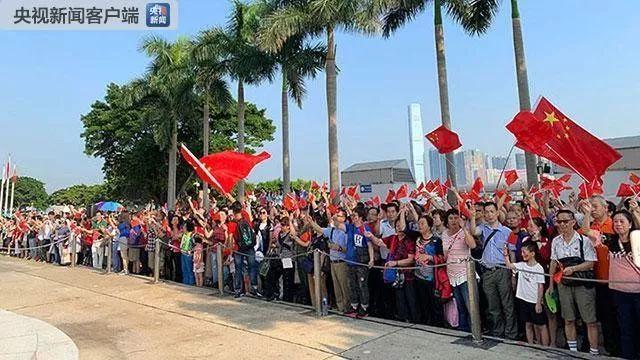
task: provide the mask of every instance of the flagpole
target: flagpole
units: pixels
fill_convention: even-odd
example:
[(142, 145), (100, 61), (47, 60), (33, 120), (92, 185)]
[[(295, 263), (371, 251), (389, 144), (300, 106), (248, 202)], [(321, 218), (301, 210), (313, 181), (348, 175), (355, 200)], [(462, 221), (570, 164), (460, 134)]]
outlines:
[(13, 213), (14, 199), (15, 185), (15, 181), (11, 181), (11, 194), (10, 207), (9, 214), (12, 215)]
[(6, 214), (9, 209), (8, 203), (9, 197), (9, 180), (11, 164), (11, 157), (9, 154), (9, 159), (6, 168), (6, 188), (5, 192), (4, 209), (4, 210)]
[(5, 175), (5, 169), (3, 166), (2, 173), (2, 178), (0, 184), (0, 215), (1, 217), (4, 213), (3, 209), (4, 209), (3, 205), (4, 201), (4, 195)]
[(516, 143), (514, 143), (511, 147), (509, 152), (508, 153), (505, 163), (501, 172), (497, 183), (496, 184), (496, 191), (498, 188), (502, 178), (507, 166), (508, 162), (513, 151), (516, 145)]

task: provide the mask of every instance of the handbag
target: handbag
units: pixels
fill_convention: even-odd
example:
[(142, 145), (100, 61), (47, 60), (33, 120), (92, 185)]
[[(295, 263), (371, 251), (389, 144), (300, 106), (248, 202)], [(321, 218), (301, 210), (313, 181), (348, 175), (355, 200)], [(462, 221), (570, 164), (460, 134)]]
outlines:
[[(387, 269), (389, 268), (383, 270), (383, 279), (384, 283), (391, 284), (392, 287), (396, 289), (402, 288), (404, 286), (405, 278), (404, 273), (397, 269)], [(397, 244), (397, 239), (394, 239), (394, 242), (393, 242), (387, 258), (387, 262), (391, 261), (395, 261), (393, 254), (394, 254)]]
[(443, 310), (445, 319), (451, 327), (456, 328), (459, 326), (459, 315), (455, 298), (453, 298), (444, 304)]
[[(435, 282), (434, 296), (442, 302), (446, 302), (453, 297), (453, 288), (451, 285), (447, 272), (446, 266), (434, 267), (434, 284)], [(434, 265), (439, 265), (447, 262), (442, 255), (434, 256)]]
[[(583, 246), (584, 238), (581, 234), (580, 237), (580, 257), (575, 257), (577, 256), (563, 258), (558, 260), (561, 264), (563, 268), (579, 265), (585, 262), (584, 257), (584, 250)], [(575, 279), (566, 279), (564, 276), (561, 281), (563, 285), (568, 286), (584, 286), (587, 288), (592, 288), (595, 284), (591, 282), (586, 282)], [(585, 271), (577, 271), (572, 274), (571, 277), (583, 279), (595, 279), (594, 270), (587, 270)]]

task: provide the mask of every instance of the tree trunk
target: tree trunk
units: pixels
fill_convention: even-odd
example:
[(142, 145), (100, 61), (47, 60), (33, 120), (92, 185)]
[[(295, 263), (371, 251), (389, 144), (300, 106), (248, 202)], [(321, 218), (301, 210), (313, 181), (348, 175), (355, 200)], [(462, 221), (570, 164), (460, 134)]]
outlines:
[[(435, 0), (434, 5), (434, 16), (435, 34), (436, 54), (438, 78), (439, 95), (442, 123), (446, 128), (451, 129), (451, 122), (449, 108), (448, 85), (446, 66), (445, 48), (444, 39), (444, 32), (442, 23), (441, 6), (441, 0)], [(445, 154), (446, 164), (446, 171), (448, 179), (450, 179), (453, 187), (457, 186), (456, 172), (455, 172), (453, 152)], [(449, 192), (449, 203), (455, 203), (455, 195)]]
[[(336, 51), (334, 39), (334, 28), (330, 26), (326, 28), (327, 36), (327, 54), (325, 66), (327, 106), (328, 116), (328, 137), (329, 153), (330, 189), (335, 191), (336, 195), (340, 192), (339, 163), (339, 159), (337, 131), (337, 98), (336, 63), (335, 61)], [(337, 197), (331, 201), (336, 202), (338, 198)]]
[[(521, 24), (518, 7), (517, 0), (511, 0), (513, 39), (516, 69), (519, 103), (521, 111), (530, 111), (531, 109), (527, 70), (525, 59), (524, 47)], [(538, 184), (537, 167), (537, 158), (535, 154), (525, 152), (527, 179), (528, 187)]]
[(282, 92), (281, 96), (282, 116), (282, 155), (283, 177), (283, 190), (285, 194), (290, 193), (290, 160), (289, 137), (289, 125), (288, 102), (288, 98), (286, 74), (283, 71), (282, 78)]
[(172, 123), (171, 142), (171, 146), (169, 154), (169, 171), (168, 178), (167, 201), (167, 210), (175, 210), (176, 192), (176, 181), (177, 151), (177, 144), (178, 120), (177, 119)]
[[(238, 81), (237, 100), (238, 104), (237, 108), (238, 128), (238, 135), (237, 139), (238, 143), (238, 152), (243, 153), (245, 152), (245, 111), (244, 88), (243, 79), (240, 78)], [(237, 187), (238, 194), (237, 199), (240, 201), (244, 200), (245, 186), (244, 180), (239, 180)]]
[[(208, 99), (204, 99), (203, 132), (203, 156), (207, 156), (209, 152), (209, 137), (210, 133), (209, 120), (210, 115), (209, 112), (209, 106)], [(209, 201), (209, 190), (208, 183), (202, 180), (203, 186), (203, 207), (208, 214), (210, 208)]]

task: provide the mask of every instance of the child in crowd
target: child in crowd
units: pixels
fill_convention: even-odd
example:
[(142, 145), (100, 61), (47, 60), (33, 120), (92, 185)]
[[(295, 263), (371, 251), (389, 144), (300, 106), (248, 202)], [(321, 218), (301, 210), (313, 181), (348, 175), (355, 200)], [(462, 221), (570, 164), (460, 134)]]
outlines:
[(549, 346), (549, 334), (546, 325), (546, 316), (542, 305), (545, 281), (543, 268), (536, 260), (538, 250), (538, 246), (533, 241), (526, 241), (522, 243), (521, 250), (522, 262), (512, 263), (509, 256), (509, 250), (505, 245), (503, 252), (506, 266), (510, 269), (516, 271), (518, 275), (516, 294), (516, 298), (519, 303), (518, 306), (520, 319), (524, 320), (527, 340), (528, 344), (534, 344), (534, 335), (540, 345)]
[(205, 267), (203, 255), (203, 239), (199, 234), (195, 234), (194, 239), (195, 245), (193, 251), (194, 251), (193, 264), (193, 271), (195, 274), (196, 287), (202, 287), (204, 282), (204, 275)]

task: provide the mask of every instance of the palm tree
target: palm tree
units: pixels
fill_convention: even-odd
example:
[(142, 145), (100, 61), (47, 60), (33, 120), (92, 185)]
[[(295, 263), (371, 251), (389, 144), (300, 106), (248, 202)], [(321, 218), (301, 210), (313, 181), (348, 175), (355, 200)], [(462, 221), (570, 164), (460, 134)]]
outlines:
[[(528, 81), (527, 69), (526, 65), (523, 40), (521, 23), (517, 0), (511, 0), (512, 29), (516, 69), (519, 103), (520, 111), (527, 111), (531, 110), (531, 106)], [(537, 159), (535, 154), (525, 152), (525, 156), (527, 179), (528, 186), (530, 187), (538, 183), (537, 170)]]
[[(195, 65), (197, 92), (202, 95), (203, 111), (203, 157), (209, 154), (210, 117), (210, 109), (212, 105), (215, 108), (224, 109), (232, 103), (233, 98), (224, 79), (226, 75), (226, 70), (222, 63), (220, 54), (209, 52), (207, 57), (199, 55), (199, 41), (202, 39), (197, 39), (192, 54), (192, 60)], [(208, 184), (203, 181), (203, 207), (207, 212), (209, 209)]]
[(152, 60), (144, 77), (133, 81), (131, 84), (133, 96), (132, 102), (152, 104), (152, 122), (156, 124), (154, 136), (157, 143), (163, 148), (168, 148), (169, 156), (169, 167), (167, 193), (167, 204), (169, 209), (173, 209), (175, 204), (178, 125), (184, 121), (193, 117), (193, 112), (196, 107), (196, 97), (194, 92), (195, 78), (190, 59), (192, 44), (187, 38), (180, 38), (172, 43), (160, 38), (153, 36), (143, 40), (140, 49), (153, 59)]
[[(305, 78), (309, 77), (314, 78), (323, 67), (326, 59), (326, 48), (317, 44), (313, 46), (305, 44), (305, 34), (297, 34), (287, 39), (277, 52), (273, 54), (281, 72), (282, 78), (281, 105), (282, 137), (283, 191), (288, 194), (291, 190), (289, 131), (289, 115), (288, 108), (289, 96), (295, 101), (298, 107), (302, 109), (302, 101), (306, 95), (306, 89)], [(264, 0), (258, 4), (263, 8), (261, 12), (263, 17), (287, 6), (292, 1), (272, 0)], [(259, 31), (265, 31), (264, 27)]]
[[(210, 58), (214, 54), (220, 55), (220, 64), (231, 78), (237, 82), (237, 107), (238, 129), (237, 146), (239, 152), (245, 152), (245, 102), (244, 88), (245, 84), (256, 85), (265, 80), (272, 80), (275, 67), (275, 60), (259, 48), (255, 43), (258, 26), (257, 7), (246, 4), (238, 0), (234, 0), (231, 14), (226, 28), (215, 28), (201, 32), (196, 53), (198, 59)], [(244, 181), (238, 183), (238, 199), (244, 199)]]
[[(444, 31), (442, 21), (442, 8), (444, 7), (449, 15), (460, 24), (467, 33), (474, 35), (483, 33), (487, 30), (495, 12), (495, 4), (497, 0), (372, 0), (371, 5), (372, 13), (383, 14), (383, 36), (388, 37), (393, 32), (425, 10), (427, 3), (433, 3), (434, 11), (434, 18), (436, 54), (439, 94), (442, 124), (451, 130), (451, 123), (449, 107), (448, 85), (446, 65)], [(456, 187), (456, 180), (453, 153), (447, 153), (446, 158), (446, 168), (447, 176)]]
[(325, 36), (327, 52), (325, 64), (328, 129), (330, 188), (338, 193), (340, 188), (339, 169), (339, 160), (337, 130), (337, 79), (335, 31), (340, 30), (370, 34), (378, 30), (378, 22), (364, 14), (365, 2), (361, 0), (292, 0), (267, 17), (260, 33), (260, 45), (272, 51), (277, 51), (283, 47), (288, 39), (295, 35)]

